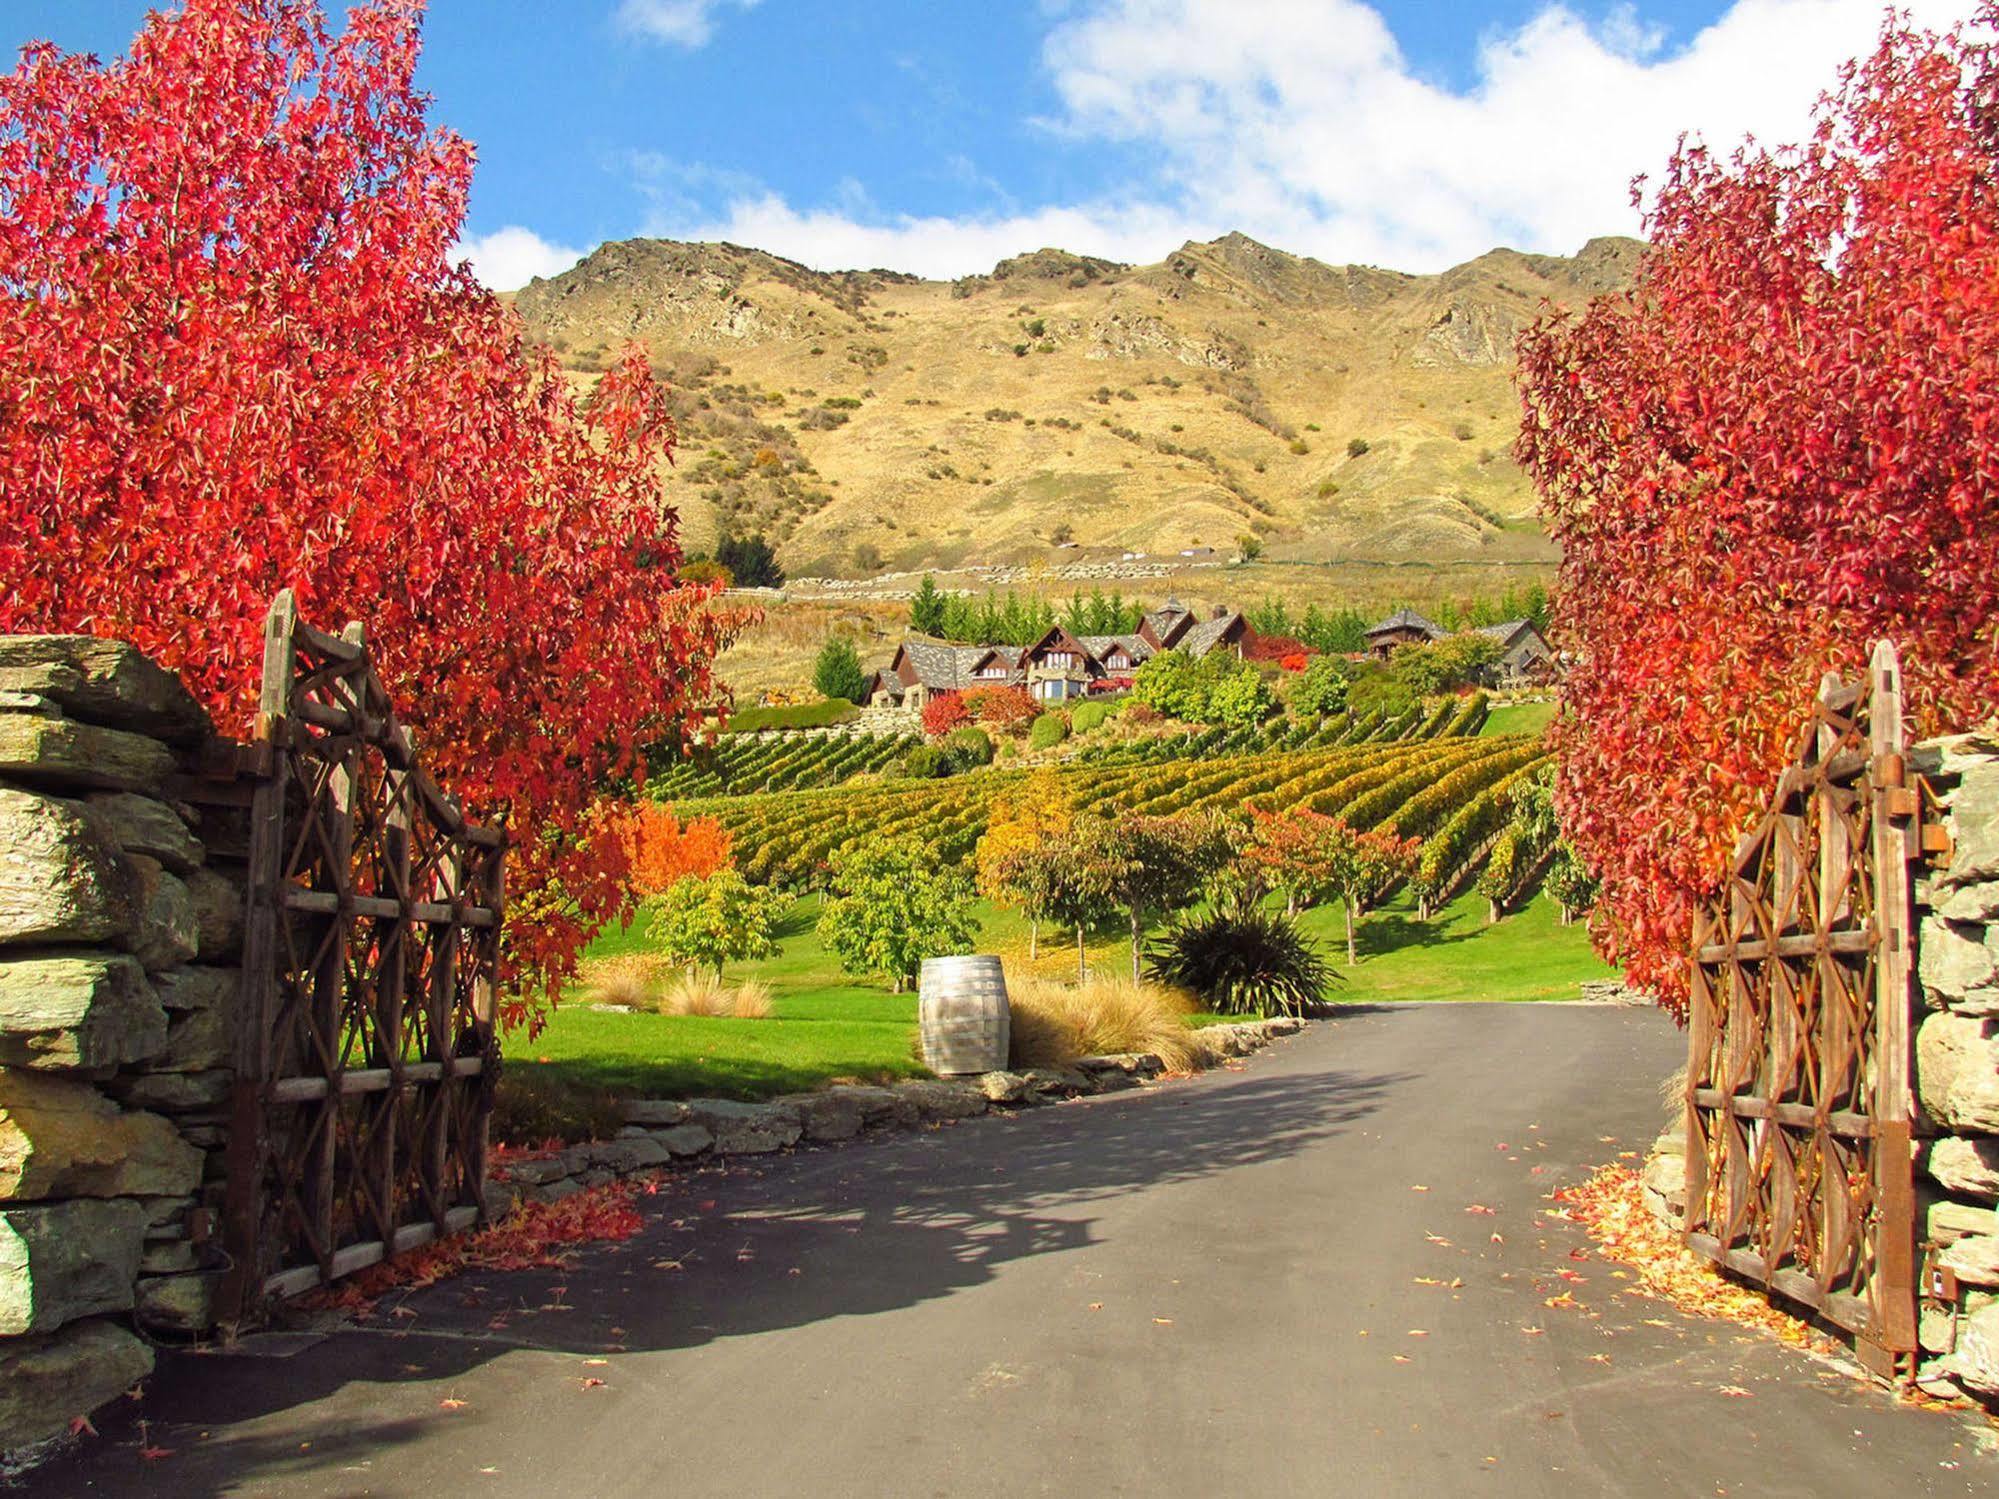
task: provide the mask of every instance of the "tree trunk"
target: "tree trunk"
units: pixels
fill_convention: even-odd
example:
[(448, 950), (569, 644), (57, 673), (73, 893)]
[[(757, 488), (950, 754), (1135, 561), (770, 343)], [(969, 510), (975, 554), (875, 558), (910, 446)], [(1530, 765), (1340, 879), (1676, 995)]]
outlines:
[(1087, 980), (1087, 967), (1085, 949), (1085, 928), (1079, 923), (1076, 928), (1076, 939), (1078, 962), (1078, 977), (1079, 983)]
[(1030, 918), (1030, 964), (1038, 960), (1038, 932), (1039, 922), (1038, 918)]
[(1287, 891), (1286, 911), (1288, 917), (1295, 919), (1298, 914), (1298, 900), (1295, 891)]
[(1501, 904), (1497, 898), (1489, 898), (1488, 924), (1497, 924), (1501, 918), (1502, 912)]
[(1357, 966), (1357, 946), (1355, 930), (1356, 923), (1355, 902), (1349, 897), (1344, 902), (1344, 910), (1349, 966)]
[(1134, 907), (1130, 913), (1132, 976), (1135, 983), (1141, 980), (1142, 917), (1138, 908)]

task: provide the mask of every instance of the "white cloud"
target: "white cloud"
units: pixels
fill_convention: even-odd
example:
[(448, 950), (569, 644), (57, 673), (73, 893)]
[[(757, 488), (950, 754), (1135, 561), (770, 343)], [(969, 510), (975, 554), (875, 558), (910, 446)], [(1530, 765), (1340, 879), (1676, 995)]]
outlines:
[[(1473, 84), (1458, 91), (1426, 78), (1407, 60), (1380, 11), (1361, 0), (1095, 0), (1064, 12), (1046, 37), (1043, 58), (1063, 110), (1046, 128), (1074, 148), (1116, 142), (1148, 164), (1121, 194), (1100, 200), (958, 219), (870, 213), (849, 189), (815, 209), (734, 187), (720, 213), (674, 212), (654, 231), (758, 245), (823, 268), (884, 265), (931, 275), (962, 275), (1042, 243), (1129, 260), (1154, 260), (1182, 241), (1236, 228), (1287, 250), (1418, 271), (1441, 269), (1501, 244), (1532, 251), (1570, 253), (1593, 235), (1637, 231), (1628, 191), (1634, 175), (1660, 173), (1683, 131), (1730, 149), (1748, 134), (1775, 143), (1803, 138), (1814, 99), (1834, 84), (1841, 62), (1871, 50), (1882, 22), (1883, 0), (1740, 0), (1679, 49), (1629, 5), (1594, 23), (1562, 4), (1550, 5), (1518, 28), (1487, 33), (1477, 45)], [(1919, 24), (1943, 27), (1970, 17), (1975, 0), (1902, 0)]]
[(977, 218), (892, 216), (863, 221), (839, 209), (799, 210), (772, 193), (733, 199), (721, 214), (706, 221), (657, 224), (655, 232), (689, 240), (724, 240), (765, 250), (823, 270), (887, 268), (942, 279), (990, 269), (999, 259), (1047, 246), (1127, 260), (1154, 259), (1192, 233), (1222, 233), (1214, 225), (1190, 225), (1177, 211), (1156, 205), (1061, 207), (1030, 213)]
[(494, 291), (514, 291), (536, 276), (549, 277), (564, 271), (583, 258), (583, 251), (546, 241), (532, 231), (520, 226), (506, 226), (489, 234), (460, 240), (453, 248), (452, 259), (470, 259), (474, 273), (485, 286)]
[(625, 32), (689, 48), (699, 48), (712, 38), (715, 13), (726, 3), (748, 10), (759, 0), (622, 0), (615, 15), (615, 24)]

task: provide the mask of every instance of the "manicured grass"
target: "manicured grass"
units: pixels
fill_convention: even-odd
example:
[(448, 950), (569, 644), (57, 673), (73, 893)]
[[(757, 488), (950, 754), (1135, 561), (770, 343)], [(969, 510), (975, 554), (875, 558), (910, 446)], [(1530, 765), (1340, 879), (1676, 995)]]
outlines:
[(1555, 703), (1550, 701), (1532, 701), (1500, 706), (1492, 709), (1480, 731), (1481, 737), (1517, 734), (1539, 734), (1545, 730), (1554, 717)]
[[(508, 1066), (542, 1080), (625, 1097), (717, 1096), (750, 1100), (814, 1088), (836, 1077), (875, 1080), (925, 1075), (915, 1055), (916, 998), (843, 974), (814, 932), (820, 899), (806, 895), (788, 910), (778, 934), (784, 952), (775, 960), (727, 969), (730, 982), (754, 975), (773, 990), (773, 1018), (753, 1020), (592, 1011), (581, 992), (573, 993), (536, 1042), (511, 1046)], [(1590, 951), (1583, 926), (1561, 927), (1553, 903), (1541, 897), (1496, 925), (1486, 925), (1486, 900), (1470, 893), (1427, 922), (1418, 922), (1406, 897), (1363, 919), (1359, 930), (1360, 966), (1346, 967), (1342, 920), (1336, 908), (1313, 909), (1302, 920), (1345, 980), (1329, 996), (1343, 1004), (1389, 1000), (1558, 1000), (1575, 998), (1580, 981), (1612, 973)], [(1000, 953), (1018, 967), (1026, 964), (1027, 928), (1017, 915), (980, 903), (980, 951)], [(1073, 934), (1044, 928), (1036, 973), (1065, 980), (1076, 972)], [(1126, 972), (1130, 958), (1126, 938), (1108, 933), (1086, 945), (1092, 969)], [(591, 956), (650, 950), (643, 916), (629, 929), (605, 932), (591, 947)]]
[(1347, 967), (1342, 915), (1332, 906), (1305, 913), (1304, 926), (1322, 941), (1329, 959), (1347, 982), (1335, 986), (1330, 998), (1342, 1004), (1381, 1001), (1515, 1001), (1575, 999), (1582, 980), (1615, 976), (1592, 951), (1582, 922), (1563, 928), (1555, 903), (1541, 895), (1495, 924), (1487, 924), (1488, 902), (1474, 891), (1459, 898), (1426, 921), (1417, 921), (1413, 904), (1405, 894), (1362, 920), (1357, 931), (1360, 965)]

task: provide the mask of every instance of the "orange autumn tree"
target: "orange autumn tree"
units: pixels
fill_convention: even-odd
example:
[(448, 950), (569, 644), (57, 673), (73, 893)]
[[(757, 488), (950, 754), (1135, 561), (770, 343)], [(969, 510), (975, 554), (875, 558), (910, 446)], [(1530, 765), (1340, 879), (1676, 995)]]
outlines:
[(82, 632), (126, 638), (184, 676), (226, 729), (246, 730), (257, 692), (260, 620), (279, 589), (294, 589), (303, 616), (326, 627), (362, 620), (389, 688), (440, 778), (479, 816), (511, 827), (508, 1020), (519, 1023), (555, 992), (589, 934), (630, 906), (615, 840), (590, 836), (600, 789), (640, 769), (639, 750), (682, 740), (708, 703), (720, 621), (676, 575), (681, 547), (660, 483), (674, 428), (637, 350), (579, 400), (548, 355), (525, 348), (516, 319), (449, 254), (463, 221), (474, 156), (466, 141), (429, 125), (414, 84), (423, 8), (417, 0), (357, 4), (336, 33), (317, 0), (186, 0), (148, 16), (128, 55), (108, 63), (34, 44), (0, 85), (0, 632)]
[(1980, 721), (1999, 699), (1999, 129), (1999, 61), (1990, 45), (1999, 8), (1985, 3), (1970, 28), (1937, 35), (1891, 13), (1876, 52), (1848, 70), (1821, 106), (1812, 140), (1796, 150), (1745, 149), (1724, 160), (1691, 143), (1677, 152), (1645, 219), (1650, 246), (1631, 289), (1531, 329), (1520, 345), (1525, 421), (1518, 448), (1564, 556), (1552, 632), (1574, 656), (1555, 733), (1562, 760), (1556, 800), (1563, 828), (1603, 886), (1597, 928), (1606, 951), (1682, 1013), (1692, 910), (1717, 887), (1728, 848), (1766, 800), (1821, 673), (1830, 665), (1856, 676), (1877, 637), (1899, 643), (1918, 724), (1931, 729)]
[(684, 877), (703, 878), (731, 864), (731, 835), (711, 817), (694, 817), (683, 824), (671, 807), (641, 802), (613, 813), (613, 825), (628, 872), (627, 877), (632, 892), (641, 899), (662, 894)]

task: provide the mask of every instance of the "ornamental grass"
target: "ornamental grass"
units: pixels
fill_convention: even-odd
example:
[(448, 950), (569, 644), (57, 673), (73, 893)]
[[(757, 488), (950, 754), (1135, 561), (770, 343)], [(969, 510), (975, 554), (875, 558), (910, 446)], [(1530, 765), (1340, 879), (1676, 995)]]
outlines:
[(1007, 983), (1011, 1014), (1010, 1064), (1016, 1068), (1065, 1066), (1084, 1056), (1149, 1052), (1160, 1056), (1170, 1071), (1187, 1071), (1198, 1053), (1186, 1019), (1196, 1006), (1185, 993), (1156, 984), (1136, 982), (1127, 977), (1094, 976), (1082, 984), (1067, 984), (1009, 971)]

